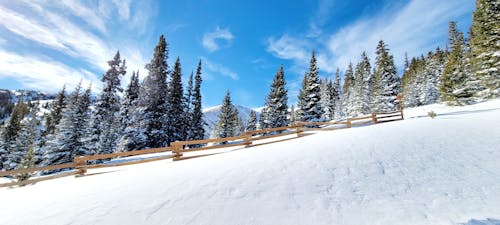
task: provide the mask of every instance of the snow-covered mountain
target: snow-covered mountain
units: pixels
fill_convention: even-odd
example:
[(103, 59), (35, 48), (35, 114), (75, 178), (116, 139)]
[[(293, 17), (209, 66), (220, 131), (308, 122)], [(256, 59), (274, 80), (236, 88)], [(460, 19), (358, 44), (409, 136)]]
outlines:
[[(203, 118), (206, 123), (205, 127), (205, 137), (209, 139), (211, 132), (215, 129), (218, 119), (218, 117), (220, 113), (221, 105), (217, 105), (219, 106), (210, 107), (210, 108), (203, 109)], [(243, 106), (239, 105), (235, 105), (238, 110), (239, 116), (242, 120), (242, 121), (246, 123), (248, 121), (250, 113), (253, 109)], [(257, 117), (259, 116), (259, 112), (256, 112)]]
[[(68, 177), (46, 181), (20, 188), (0, 188), (0, 224), (18, 225), (25, 224), (49, 225), (58, 224), (242, 224), (279, 224), (352, 225), (377, 224), (406, 225), (415, 224), (438, 225), (498, 225), (500, 221), (500, 129), (500, 99), (464, 107), (452, 107), (436, 104), (405, 110), (406, 120), (341, 130), (313, 132), (301, 138), (248, 148), (217, 155), (175, 162), (166, 160), (120, 167), (92, 170), (88, 172), (100, 174), (78, 178)], [(432, 110), (438, 115), (433, 119), (426, 115)]]
[(0, 89), (0, 125), (4, 119), (9, 116), (14, 106), (18, 99), (22, 97), (24, 101), (49, 100), (54, 99), (55, 95), (39, 91), (27, 90), (14, 90)]

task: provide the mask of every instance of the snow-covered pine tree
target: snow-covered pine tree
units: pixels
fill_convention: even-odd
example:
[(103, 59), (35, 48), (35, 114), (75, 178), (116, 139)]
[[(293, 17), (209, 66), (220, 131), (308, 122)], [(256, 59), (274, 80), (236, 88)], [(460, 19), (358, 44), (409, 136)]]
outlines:
[(56, 128), (56, 132), (55, 139), (48, 142), (49, 145), (47, 150), (43, 156), (43, 165), (54, 165), (72, 162), (75, 157), (89, 154), (88, 145), (88, 141), (90, 133), (89, 129), (90, 119), (90, 95), (91, 91), (90, 87), (81, 93), (81, 81), (69, 97), (68, 102), (63, 111), (63, 116), (59, 124)]
[[(231, 101), (230, 95), (230, 91), (227, 91), (223, 101), (215, 130), (215, 137), (218, 138), (223, 138), (235, 136), (235, 129), (236, 131), (238, 125), (237, 122), (237, 111)], [(236, 119), (235, 116), (235, 110), (236, 112)]]
[(174, 65), (173, 70), (171, 74), (171, 79), (168, 85), (167, 110), (167, 122), (168, 126), (166, 127), (167, 137), (167, 142), (168, 144), (175, 141), (180, 141), (184, 140), (185, 119), (181, 117), (183, 117), (185, 109), (184, 110), (183, 93), (183, 88), (181, 79), (182, 75), (182, 71), (180, 61), (178, 56)]
[(188, 84), (187, 84), (183, 99), (183, 109), (184, 109), (182, 118), (183, 120), (184, 127), (183, 132), (183, 140), (189, 140), (190, 135), (191, 137), (192, 128), (193, 106), (192, 101), (193, 103), (193, 72), (191, 72), (189, 77), (188, 80)]
[(121, 127), (120, 131), (121, 135), (117, 150), (122, 152), (137, 149), (137, 144), (136, 142), (138, 138), (135, 135), (139, 134), (138, 129), (139, 129), (137, 117), (134, 114), (136, 107), (138, 99), (140, 87), (139, 82), (139, 73), (133, 72), (131, 78), (130, 82), (124, 91), (124, 94), (122, 102), (120, 111), (121, 121)]
[(265, 107), (266, 108), (267, 124), (266, 128), (272, 128), (286, 126), (288, 125), (288, 120), (287, 116), (288, 112), (287, 100), (288, 102), (287, 91), (285, 87), (286, 83), (284, 77), (284, 70), (282, 65), (281, 65), (275, 76), (271, 85), (270, 91), (266, 98)]
[(371, 95), (371, 110), (377, 112), (382, 112), (393, 111), (397, 110), (397, 106), (396, 97), (401, 91), (401, 83), (400, 79), (397, 75), (396, 68), (394, 63), (393, 56), (389, 54), (389, 50), (384, 42), (380, 40), (377, 47), (376, 51), (376, 55), (375, 70), (373, 78), (373, 83)]
[(56, 127), (59, 123), (62, 117), (62, 111), (66, 105), (66, 94), (65, 92), (66, 86), (64, 85), (61, 91), (57, 94), (56, 99), (52, 102), (50, 104), (50, 112), (46, 117), (46, 123), (45, 127), (44, 135), (54, 134)]
[(440, 82), (446, 60), (445, 53), (438, 47), (435, 53), (431, 51), (427, 57), (425, 69), (424, 73), (425, 79), (424, 78), (423, 93), (419, 95), (423, 98), (419, 100), (422, 105), (432, 104), (439, 101), (439, 82)]
[(317, 62), (314, 51), (313, 50), (310, 62), (309, 71), (304, 75), (303, 85), (298, 97), (299, 117), (299, 121), (310, 122), (314, 122), (321, 121), (321, 117), (323, 113), (323, 110), (321, 106), (320, 79), (319, 81)]
[(355, 72), (354, 96), (352, 116), (356, 116), (370, 113), (370, 95), (372, 79), (371, 70), (371, 66), (366, 52), (363, 52), (361, 56), (361, 61), (357, 64)]
[(166, 113), (167, 111), (167, 77), (169, 73), (167, 61), (168, 57), (168, 47), (164, 36), (161, 35), (158, 43), (154, 50), (153, 59), (145, 66), (149, 73), (144, 79), (139, 94), (137, 108), (134, 111), (134, 115), (137, 119), (139, 126), (134, 136), (135, 149), (140, 149), (162, 147), (168, 144), (168, 138), (164, 128), (168, 126)]
[(335, 111), (335, 103), (334, 96), (333, 83), (331, 80), (324, 78), (326, 79), (321, 79), (320, 83), (321, 97), (321, 102), (323, 111), (322, 118), (324, 120), (333, 120)]
[(454, 22), (450, 22), (449, 29), (449, 39), (452, 43), (448, 43), (451, 49), (449, 53), (448, 58), (442, 78), (440, 89), (442, 100), (452, 105), (459, 105), (468, 104), (473, 101), (473, 93), (469, 92), (467, 86), (468, 75), (470, 75), (470, 71), (468, 71), (467, 60), (467, 52), (466, 45), (463, 33), (457, 30), (456, 23)]
[(203, 121), (202, 102), (201, 87), (202, 79), (201, 74), (202, 76), (202, 64), (200, 59), (196, 71), (193, 92), (192, 106), (193, 110), (191, 120), (191, 130), (189, 135), (188, 140), (200, 140), (204, 139), (205, 134), (204, 125), (206, 124), (204, 120)]
[[(37, 146), (38, 148), (37, 141), (40, 136), (40, 128), (39, 130), (40, 121), (37, 116), (39, 109), (39, 104), (36, 102), (30, 110), (29, 117), (22, 121), (22, 128), (19, 135), (17, 139), (17, 144), (16, 148), (19, 155), (13, 156), (11, 163), (12, 169), (32, 168), (38, 160), (39, 154), (35, 154), (38, 152)], [(28, 179), (31, 175), (31, 173), (26, 173), (17, 175), (16, 178), (20, 181)]]
[(244, 131), (245, 126), (243, 121), (239, 116), (239, 112), (236, 106), (233, 105), (233, 109), (231, 114), (231, 118), (232, 122), (234, 125), (232, 133), (231, 137), (232, 136), (237, 136), (241, 135)]
[(290, 110), (289, 117), (290, 124), (292, 124), (296, 122), (296, 112), (295, 107), (292, 103)]
[(255, 131), (257, 126), (257, 121), (256, 112), (253, 110), (251, 110), (249, 116), (249, 117), (246, 128), (245, 129), (246, 132), (253, 131)]
[(343, 116), (346, 117), (352, 117), (353, 104), (354, 94), (355, 81), (352, 62), (351, 64), (350, 62), (344, 76), (344, 82), (342, 90), (343, 96), (342, 102)]
[(342, 118), (343, 114), (342, 113), (341, 91), (340, 80), (340, 71), (338, 67), (335, 74), (335, 81), (332, 85), (333, 95), (332, 94), (334, 105), (334, 112), (332, 120), (333, 119), (337, 120), (341, 118)]
[(119, 51), (117, 51), (113, 59), (108, 62), (109, 68), (100, 80), (103, 82), (103, 89), (98, 97), (92, 117), (91, 143), (86, 143), (91, 145), (90, 150), (91, 154), (105, 154), (112, 153), (116, 150), (117, 142), (119, 138), (121, 118), (119, 114), (121, 104), (119, 95), (123, 90), (120, 84), (122, 76), (126, 75), (126, 61), (121, 59)]
[(266, 107), (263, 107), (260, 114), (259, 119), (258, 125), (258, 129), (265, 129), (270, 127), (268, 120), (268, 115)]
[(471, 63), (471, 69), (473, 74), (481, 79), (486, 87), (487, 91), (479, 94), (485, 97), (496, 97), (500, 95), (500, 78), (499, 74), (500, 62), (500, 4), (498, 0), (476, 0), (476, 8), (473, 14), (470, 39)]
[[(27, 104), (24, 103), (21, 96), (13, 109), (9, 120), (3, 128), (2, 135), (2, 139), (3, 147), (2, 145), (3, 152), (0, 156), (0, 162), (2, 162), (0, 170), (2, 169), (9, 170), (15, 168), (15, 165), (11, 166), (11, 161), (17, 161), (17, 157), (13, 160), (14, 155), (19, 155), (16, 147), (17, 145), (16, 141), (22, 128), (22, 124), (21, 122), (29, 110)], [(22, 152), (20, 156), (22, 157)]]

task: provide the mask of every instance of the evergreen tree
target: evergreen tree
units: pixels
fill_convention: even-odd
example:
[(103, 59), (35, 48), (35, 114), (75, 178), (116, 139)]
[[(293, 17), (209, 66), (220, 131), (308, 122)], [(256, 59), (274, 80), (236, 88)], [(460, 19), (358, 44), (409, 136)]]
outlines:
[(444, 53), (440, 48), (437, 48), (435, 53), (431, 51), (427, 57), (426, 64), (424, 72), (424, 80), (422, 90), (424, 91), (420, 95), (420, 101), (423, 105), (432, 104), (438, 102), (440, 97), (439, 94), (439, 83), (444, 70), (444, 66), (446, 61), (445, 51)]
[(43, 156), (44, 160), (44, 165), (54, 165), (72, 162), (75, 157), (89, 154), (88, 141), (90, 133), (89, 129), (90, 117), (90, 95), (91, 91), (90, 87), (82, 93), (81, 88), (81, 82), (69, 97), (68, 102), (63, 111), (63, 116), (59, 124), (56, 129), (56, 134), (54, 140), (49, 141), (49, 147)]
[(334, 93), (332, 81), (327, 79), (321, 79), (320, 83), (321, 97), (321, 102), (323, 111), (322, 118), (325, 120), (330, 121), (328, 120), (333, 120), (335, 111)]
[(500, 61), (500, 2), (497, 0), (476, 0), (476, 8), (473, 14), (473, 16), (470, 39), (471, 65), (472, 75), (476, 76), (482, 80), (487, 89), (487, 92), (481, 94), (484, 96), (489, 97), (495, 97), (500, 95), (500, 79), (499, 75)]
[(191, 137), (192, 130), (193, 124), (192, 126), (193, 110), (194, 112), (192, 101), (193, 103), (193, 88), (194, 90), (193, 83), (193, 73), (192, 71), (188, 79), (188, 84), (187, 86), (184, 94), (183, 105), (184, 112), (182, 117), (184, 126), (183, 133), (183, 140), (189, 140), (189, 137)]
[(45, 135), (54, 134), (56, 127), (59, 123), (62, 117), (62, 112), (64, 108), (66, 105), (66, 94), (65, 92), (66, 86), (64, 85), (62, 90), (57, 94), (56, 98), (50, 105), (50, 112), (48, 116), (46, 116), (46, 128), (44, 133)]
[(268, 115), (266, 107), (265, 107), (263, 108), (262, 109), (259, 118), (258, 128), (261, 129), (271, 128), (270, 127), (268, 119)]
[(284, 79), (284, 70), (282, 64), (275, 76), (269, 93), (266, 99), (265, 106), (267, 115), (266, 127), (271, 128), (287, 126), (288, 122), (288, 117), (287, 119), (288, 112), (287, 99), (288, 101), (287, 92), (285, 87), (286, 83)]
[(381, 40), (378, 44), (376, 51), (376, 63), (374, 75), (373, 79), (373, 83), (371, 95), (371, 110), (377, 112), (382, 112), (393, 111), (397, 110), (397, 106), (396, 97), (401, 91), (400, 85), (401, 85), (400, 79), (397, 75), (396, 68), (394, 63), (393, 56), (389, 54), (386, 44)]
[(227, 91), (222, 104), (220, 111), (221, 111), (219, 115), (218, 120), (215, 131), (215, 136), (218, 138), (223, 138), (235, 136), (235, 132), (237, 128), (238, 124), (237, 123), (237, 110), (232, 103), (231, 100), (229, 91)]
[(361, 61), (357, 64), (355, 72), (355, 76), (353, 102), (353, 107), (352, 116), (356, 116), (370, 113), (370, 94), (372, 81), (371, 70), (371, 66), (366, 52), (363, 52), (361, 56)]
[(332, 119), (339, 119), (343, 116), (342, 113), (341, 91), (340, 80), (340, 70), (337, 68), (335, 76), (335, 81), (332, 85), (332, 89), (333, 93), (332, 96), (334, 104), (334, 115)]
[[(35, 145), (30, 145), (24, 157), (17, 168), (18, 169), (32, 168), (36, 166), (35, 165), (36, 160), (34, 151)], [(19, 174), (15, 176), (18, 181), (24, 181), (29, 179), (32, 175), (32, 173), (22, 173), (24, 174)]]
[(137, 131), (139, 129), (137, 117), (134, 113), (138, 100), (140, 87), (139, 82), (139, 73), (133, 72), (130, 82), (125, 90), (122, 102), (120, 111), (121, 119), (121, 127), (120, 131), (122, 135), (119, 142), (118, 147), (118, 151), (129, 151), (135, 149), (137, 144), (135, 141), (138, 139), (134, 136), (141, 132)]
[(201, 88), (202, 78), (201, 76), (202, 72), (202, 65), (200, 60), (197, 67), (193, 91), (193, 95), (192, 104), (193, 110), (191, 120), (191, 130), (189, 135), (188, 140), (200, 140), (204, 139), (205, 133), (204, 127), (205, 123), (203, 119), (202, 104)]
[(290, 124), (292, 124), (296, 122), (296, 112), (295, 107), (292, 103), (292, 105), (290, 109), (290, 114), (289, 116)]
[(257, 126), (257, 121), (256, 112), (252, 110), (251, 110), (247, 124), (246, 128), (245, 129), (246, 132), (253, 131), (255, 131)]
[(318, 75), (317, 61), (315, 55), (314, 50), (311, 57), (309, 71), (305, 74), (302, 87), (298, 97), (299, 103), (298, 102), (299, 110), (300, 121), (313, 122), (317, 121), (321, 121), (321, 116), (323, 113), (320, 102), (321, 101), (320, 90), (320, 81)]
[[(17, 151), (19, 155), (13, 156), (11, 162), (12, 168), (20, 169), (23, 168), (32, 168), (38, 160), (39, 155), (35, 153), (37, 152), (37, 145), (36, 141), (39, 139), (40, 135), (39, 129), (40, 121), (37, 117), (39, 110), (39, 105), (37, 102), (31, 109), (29, 114), (29, 118), (22, 121), (23, 122), (21, 131), (17, 139)], [(15, 177), (20, 181), (26, 180), (30, 178), (32, 173), (26, 173), (24, 174), (20, 174)]]
[(167, 112), (167, 76), (169, 72), (167, 63), (168, 55), (168, 48), (167, 43), (163, 35), (161, 35), (158, 43), (154, 50), (154, 54), (150, 63), (145, 66), (149, 73), (144, 79), (139, 94), (137, 107), (134, 111), (134, 117), (136, 117), (139, 124), (137, 132), (133, 137), (132, 143), (136, 143), (132, 150), (138, 149), (162, 147), (168, 144), (168, 137), (164, 127), (168, 127), (167, 120), (167, 115), (164, 114)]
[(2, 162), (0, 169), (10, 170), (14, 168), (18, 165), (11, 162), (20, 162), (19, 157), (22, 157), (22, 151), (21, 154), (18, 150), (16, 141), (22, 128), (22, 124), (21, 122), (27, 113), (28, 111), (28, 106), (23, 102), (23, 98), (21, 96), (13, 109), (9, 120), (3, 129), (2, 136), (3, 152), (0, 156), (0, 162)]
[(345, 73), (344, 78), (344, 82), (342, 90), (343, 96), (342, 105), (343, 113), (345, 117), (351, 117), (353, 113), (352, 114), (353, 106), (354, 93), (355, 81), (354, 76), (353, 67), (352, 63), (349, 63), (348, 68)]
[(96, 154), (104, 154), (113, 153), (116, 148), (119, 136), (121, 123), (121, 118), (119, 114), (121, 105), (119, 95), (123, 90), (120, 85), (122, 76), (126, 75), (126, 69), (125, 60), (122, 60), (118, 51), (112, 60), (108, 61), (109, 68), (103, 76), (101, 80), (104, 83), (102, 92), (101, 92), (95, 105), (95, 109), (92, 118), (92, 122), (91, 153)]
[(469, 104), (472, 100), (473, 94), (468, 90), (466, 86), (469, 74), (466, 57), (467, 55), (466, 45), (463, 33), (457, 30), (455, 22), (450, 22), (449, 29), (449, 37), (450, 43), (447, 45), (451, 48), (442, 78), (440, 89), (442, 100), (448, 102), (448, 104)]
[(181, 78), (182, 76), (181, 65), (178, 57), (174, 65), (174, 68), (171, 74), (171, 79), (168, 85), (167, 111), (167, 122), (168, 126), (166, 127), (168, 140), (168, 143), (176, 141), (184, 140), (184, 129), (185, 121), (182, 117), (184, 114), (183, 89)]

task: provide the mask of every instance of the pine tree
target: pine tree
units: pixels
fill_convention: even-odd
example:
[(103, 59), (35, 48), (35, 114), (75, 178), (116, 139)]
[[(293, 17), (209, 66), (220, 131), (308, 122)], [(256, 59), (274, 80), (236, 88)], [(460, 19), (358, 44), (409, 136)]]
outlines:
[(90, 87), (81, 93), (81, 82), (69, 97), (68, 102), (63, 111), (63, 116), (59, 124), (56, 129), (55, 139), (48, 142), (49, 147), (43, 156), (44, 160), (43, 165), (54, 165), (72, 162), (75, 157), (78, 156), (88, 155), (90, 153), (88, 147), (88, 141), (90, 133), (89, 129), (90, 119), (90, 95), (91, 91)]
[(393, 111), (397, 110), (397, 106), (396, 97), (401, 91), (401, 84), (400, 79), (397, 75), (396, 68), (394, 63), (393, 56), (389, 54), (386, 44), (381, 40), (378, 44), (376, 52), (376, 63), (374, 75), (373, 80), (371, 95), (371, 110), (377, 112), (382, 112)]
[(342, 105), (343, 113), (345, 117), (351, 117), (353, 113), (352, 114), (353, 106), (354, 93), (355, 81), (354, 76), (353, 67), (352, 63), (349, 63), (348, 68), (345, 73), (344, 78), (344, 82), (342, 90), (343, 96)]
[(298, 97), (299, 103), (298, 102), (300, 121), (311, 122), (321, 121), (321, 115), (323, 114), (323, 110), (320, 103), (321, 99), (320, 92), (320, 81), (318, 75), (317, 61), (315, 55), (314, 50), (311, 57), (309, 71), (305, 74), (302, 87)]
[(56, 98), (50, 105), (50, 113), (46, 118), (46, 128), (44, 133), (45, 135), (54, 134), (56, 127), (59, 123), (62, 117), (62, 111), (66, 105), (66, 94), (65, 92), (66, 86), (64, 85), (62, 90), (58, 93)]
[(184, 94), (183, 101), (183, 107), (184, 111), (182, 117), (184, 126), (183, 133), (183, 140), (189, 140), (189, 139), (192, 135), (192, 127), (193, 127), (192, 123), (193, 111), (194, 111), (192, 102), (194, 101), (193, 96), (193, 73), (192, 71), (188, 79), (188, 83)]
[(284, 77), (284, 70), (282, 64), (280, 68), (277, 72), (271, 85), (271, 88), (266, 100), (265, 104), (267, 120), (266, 123), (267, 123), (266, 128), (273, 128), (278, 127), (287, 126), (288, 122), (287, 116), (288, 112), (287, 99), (288, 101), (287, 92), (288, 92), (285, 87), (286, 83)]
[(292, 105), (290, 109), (290, 114), (289, 116), (290, 124), (292, 124), (296, 122), (296, 112), (295, 107), (292, 103)]
[(246, 128), (245, 129), (246, 132), (255, 131), (257, 128), (257, 121), (256, 112), (252, 110), (251, 110), (247, 124)]
[(471, 61), (471, 65), (472, 75), (477, 77), (482, 80), (483, 84), (487, 88), (487, 92), (480, 94), (486, 97), (495, 97), (500, 95), (500, 79), (498, 70), (500, 67), (500, 14), (500, 2), (497, 0), (476, 0), (476, 8), (473, 14), (473, 16), (470, 39)]
[(372, 81), (371, 70), (371, 66), (366, 52), (363, 52), (361, 56), (361, 61), (357, 64), (355, 72), (354, 93), (353, 103), (354, 103), (353, 107), (352, 116), (356, 116), (370, 113), (370, 94)]
[(204, 125), (206, 124), (203, 119), (201, 90), (202, 76), (201, 78), (202, 70), (201, 59), (198, 64), (195, 77), (195, 81), (193, 91), (193, 96), (192, 103), (193, 111), (191, 119), (191, 128), (190, 135), (187, 140), (200, 140), (204, 139), (205, 134)]
[(222, 104), (220, 111), (221, 111), (219, 115), (218, 120), (215, 131), (215, 136), (218, 138), (223, 138), (235, 136), (236, 127), (238, 126), (237, 121), (237, 110), (232, 103), (231, 100), (229, 91), (227, 91)]
[(135, 142), (138, 138), (136, 136), (139, 132), (138, 131), (139, 127), (138, 125), (137, 114), (134, 114), (138, 101), (140, 87), (139, 82), (139, 73), (133, 72), (130, 82), (124, 92), (124, 96), (122, 102), (120, 111), (121, 119), (121, 127), (120, 132), (122, 135), (119, 142), (118, 147), (118, 151), (128, 151), (132, 150), (137, 149), (137, 143)]
[(168, 48), (167, 43), (163, 35), (161, 35), (158, 43), (154, 50), (154, 54), (150, 63), (145, 66), (149, 73), (144, 79), (139, 94), (137, 107), (134, 111), (134, 115), (137, 119), (139, 126), (134, 137), (133, 143), (135, 143), (134, 149), (138, 149), (164, 147), (168, 142), (168, 137), (164, 127), (168, 127), (166, 114), (167, 110), (167, 77), (169, 73), (167, 61), (168, 57)]
[(263, 108), (262, 109), (259, 118), (258, 128), (261, 129), (271, 128), (270, 127), (268, 119), (268, 115), (266, 107), (265, 107)]
[(332, 89), (333, 93), (332, 95), (334, 104), (334, 115), (332, 119), (338, 119), (342, 118), (343, 114), (342, 113), (341, 91), (340, 80), (340, 70), (337, 68), (335, 76), (335, 81), (332, 85)]
[(120, 85), (122, 76), (126, 75), (126, 61), (121, 59), (119, 51), (117, 52), (112, 60), (108, 61), (109, 68), (103, 76), (101, 80), (104, 83), (102, 92), (100, 94), (96, 103), (94, 112), (92, 116), (92, 133), (91, 142), (92, 146), (90, 150), (92, 154), (104, 154), (113, 153), (116, 148), (119, 136), (121, 123), (121, 118), (119, 114), (121, 104), (119, 95), (123, 90)]
[(168, 85), (167, 111), (167, 122), (168, 126), (166, 127), (168, 140), (168, 143), (176, 141), (180, 141), (184, 139), (184, 125), (185, 121), (182, 117), (184, 114), (183, 89), (181, 78), (182, 74), (181, 66), (179, 58), (177, 58), (171, 75), (171, 79)]
[[(36, 154), (37, 150), (37, 141), (41, 135), (38, 128), (40, 124), (40, 120), (38, 119), (37, 115), (39, 111), (39, 104), (37, 103), (33, 105), (30, 111), (28, 119), (23, 120), (22, 128), (19, 135), (17, 139), (17, 150), (19, 154), (16, 159), (11, 162), (17, 165), (12, 167), (18, 169), (25, 168), (33, 168), (38, 160), (39, 155)], [(20, 181), (26, 180), (30, 178), (32, 173), (25, 173), (15, 176)]]
[(6, 125), (3, 129), (2, 136), (3, 149), (4, 153), (0, 155), (0, 160), (2, 169), (9, 170), (15, 168), (16, 164), (12, 164), (11, 162), (19, 163), (19, 157), (23, 156), (18, 150), (16, 141), (22, 128), (22, 124), (21, 122), (27, 113), (28, 111), (28, 106), (23, 101), (23, 97), (19, 97), (17, 103), (14, 107), (9, 120)]
[(328, 120), (333, 120), (335, 111), (334, 93), (332, 81), (327, 79), (321, 79), (320, 83), (321, 97), (321, 103), (323, 111), (322, 118), (325, 120), (330, 121)]
[(449, 39), (451, 43), (447, 44), (451, 48), (442, 78), (440, 89), (442, 100), (448, 102), (448, 104), (457, 105), (467, 104), (472, 101), (473, 93), (467, 90), (466, 86), (469, 73), (467, 63), (467, 54), (466, 45), (463, 33), (457, 30), (455, 22), (450, 22), (449, 29)]

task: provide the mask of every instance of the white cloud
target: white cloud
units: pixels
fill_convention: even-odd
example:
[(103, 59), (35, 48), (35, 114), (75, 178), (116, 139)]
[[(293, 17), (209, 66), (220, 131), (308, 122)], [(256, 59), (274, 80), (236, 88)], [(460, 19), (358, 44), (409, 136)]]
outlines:
[(16, 79), (19, 82), (25, 87), (40, 90), (55, 92), (61, 89), (64, 84), (66, 84), (68, 88), (72, 88), (81, 81), (84, 86), (85, 87), (92, 83), (93, 89), (94, 92), (98, 90), (101, 82), (99, 80), (94, 74), (84, 69), (75, 69), (49, 59), (40, 58), (32, 56), (25, 56), (10, 52), (0, 49), (0, 77)]
[[(320, 18), (318, 23), (310, 23), (309, 31), (301, 35), (284, 34), (278, 39), (272, 37), (268, 39), (267, 51), (278, 58), (293, 60), (292, 70), (297, 72), (296, 68), (306, 68), (309, 62), (310, 52), (313, 48), (316, 52), (320, 70), (333, 74), (338, 66), (344, 70), (350, 62), (355, 62), (359, 60), (362, 51), (366, 51), (373, 60), (376, 45), (379, 40), (383, 39), (389, 46), (397, 64), (402, 65), (404, 53), (408, 52), (410, 56), (423, 54), (433, 49), (446, 40), (447, 25), (450, 20), (455, 20), (471, 12), (474, 7), (473, 1), (467, 0), (445, 1), (423, 0), (414, 0), (401, 7), (395, 7), (391, 5), (384, 6), (382, 10), (375, 15), (363, 16), (358, 20), (343, 27), (332, 33), (327, 33), (319, 27), (322, 21), (326, 21), (326, 11), (320, 10), (311, 18)], [(323, 8), (330, 8), (333, 1), (325, 0), (320, 5), (327, 5)], [(336, 8), (338, 3), (335, 3)]]
[(218, 26), (215, 31), (211, 32), (205, 33), (202, 40), (202, 44), (204, 48), (211, 52), (215, 51), (221, 48), (220, 44), (216, 42), (219, 39), (226, 42), (226, 46), (230, 44), (231, 41), (234, 37), (232, 33), (230, 32), (228, 28), (222, 29), (221, 30)]
[[(205, 68), (210, 72), (219, 74), (230, 78), (234, 80), (238, 80), (239, 78), (238, 74), (235, 72), (224, 66), (217, 63), (211, 61), (203, 57), (202, 58), (202, 64), (204, 64), (204, 68)], [(210, 74), (212, 73), (207, 73)]]
[(70, 10), (71, 13), (85, 21), (88, 24), (102, 33), (106, 33), (106, 26), (105, 22), (99, 14), (93, 9), (89, 8), (84, 5), (79, 1), (69, 0), (62, 0), (60, 1), (56, 1), (56, 3), (58, 3), (66, 9)]

